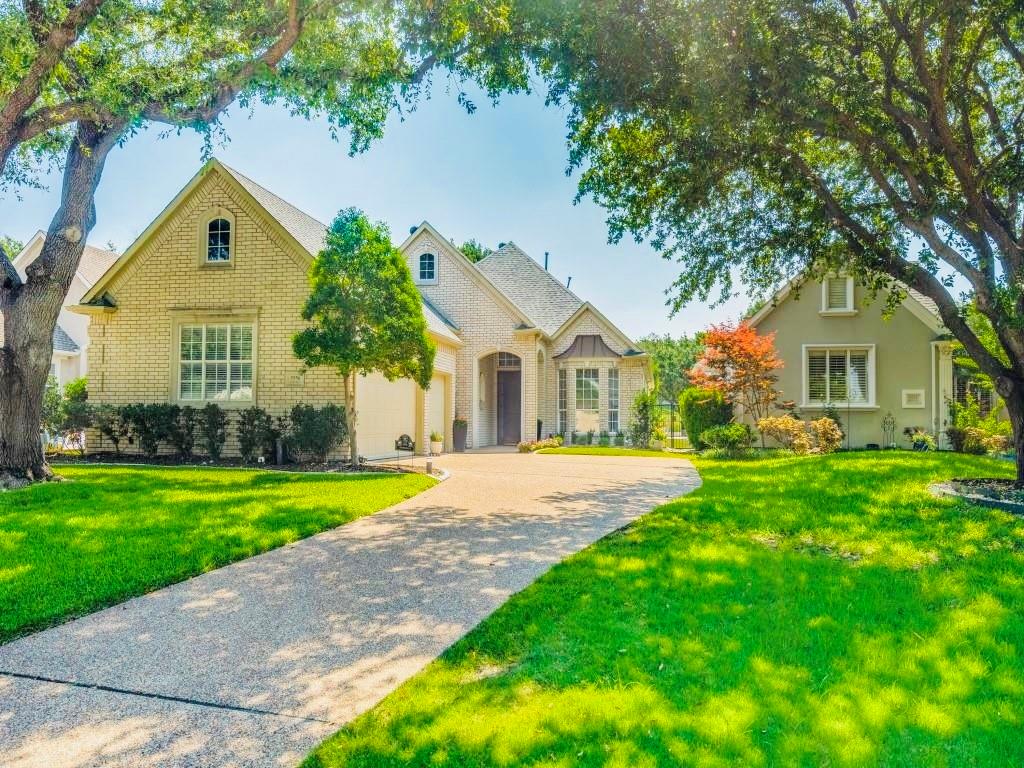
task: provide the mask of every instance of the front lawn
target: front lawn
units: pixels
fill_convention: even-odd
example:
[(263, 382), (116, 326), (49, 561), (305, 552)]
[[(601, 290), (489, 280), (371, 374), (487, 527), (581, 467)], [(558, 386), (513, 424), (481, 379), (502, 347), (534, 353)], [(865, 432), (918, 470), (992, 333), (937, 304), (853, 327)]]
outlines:
[(0, 641), (96, 609), (294, 541), (395, 504), (433, 485), (435, 481), (423, 475), (401, 474), (301, 475), (262, 471), (205, 468), (151, 468), (77, 465), (58, 468), (68, 482), (46, 484), (0, 494)]
[(556, 567), (500, 609), (418, 676), (320, 747), (305, 763), (310, 768), (413, 766), (511, 766), (648, 768), (652, 766), (1024, 766), (1024, 521), (1004, 513), (932, 498), (924, 488), (929, 481), (967, 475), (1007, 475), (1011, 464), (953, 454), (841, 453), (830, 457), (776, 457), (742, 461), (696, 460), (705, 484), (693, 494), (663, 507)]
[(539, 449), (536, 453), (547, 454), (590, 455), (673, 458), (689, 458), (689, 456), (673, 452), (613, 446), (563, 446), (556, 448)]

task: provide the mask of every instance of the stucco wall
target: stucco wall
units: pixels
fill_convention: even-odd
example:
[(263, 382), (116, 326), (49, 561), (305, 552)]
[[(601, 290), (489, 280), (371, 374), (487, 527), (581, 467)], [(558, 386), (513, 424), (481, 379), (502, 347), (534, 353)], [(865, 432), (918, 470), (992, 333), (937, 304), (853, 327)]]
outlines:
[[(944, 357), (930, 345), (937, 335), (903, 305), (889, 319), (883, 317), (884, 301), (880, 296), (868, 305), (863, 287), (858, 285), (854, 288), (856, 313), (852, 316), (822, 316), (820, 282), (808, 282), (797, 293), (789, 296), (756, 326), (759, 333), (775, 333), (775, 347), (785, 366), (779, 372), (778, 388), (782, 391), (782, 398), (803, 405), (804, 370), (803, 345), (875, 344), (875, 406), (868, 408), (839, 408), (844, 427), (849, 434), (851, 447), (860, 447), (868, 443), (883, 443), (882, 419), (890, 412), (896, 420), (896, 443), (907, 448), (902, 434), (904, 427), (921, 427), (934, 432), (941, 430), (942, 424), (933, 423), (933, 400), (940, 418), (944, 416), (952, 382), (948, 354)], [(923, 408), (903, 408), (903, 389), (925, 390)], [(801, 407), (803, 418), (817, 418), (821, 408)], [(943, 383), (937, 392), (933, 386), (932, 356), (936, 358), (936, 380)]]

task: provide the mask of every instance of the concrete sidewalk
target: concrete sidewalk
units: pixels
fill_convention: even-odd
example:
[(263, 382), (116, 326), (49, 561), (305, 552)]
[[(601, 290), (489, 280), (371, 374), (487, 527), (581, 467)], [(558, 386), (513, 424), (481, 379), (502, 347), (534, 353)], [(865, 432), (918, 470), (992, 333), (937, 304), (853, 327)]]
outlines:
[(434, 462), (451, 473), (450, 479), (421, 495), (372, 516), (0, 647), (0, 763), (5, 766), (293, 766), (325, 736), (380, 700), (551, 565), (664, 502), (688, 492), (701, 482), (691, 464), (683, 459), (471, 453), (443, 457)]

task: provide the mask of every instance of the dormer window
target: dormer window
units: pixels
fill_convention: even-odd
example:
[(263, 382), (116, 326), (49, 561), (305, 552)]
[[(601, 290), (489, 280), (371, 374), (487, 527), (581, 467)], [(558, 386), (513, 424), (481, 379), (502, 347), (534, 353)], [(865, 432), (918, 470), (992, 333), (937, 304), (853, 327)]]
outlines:
[(424, 253), (419, 256), (419, 265), (418, 278), (420, 283), (431, 283), (436, 282), (436, 256), (432, 253)]
[(851, 315), (855, 313), (854, 300), (854, 286), (852, 277), (842, 276), (832, 276), (824, 279), (822, 283), (822, 314), (845, 315)]
[(231, 257), (231, 222), (225, 218), (213, 218), (207, 225), (206, 261), (213, 264), (230, 262)]

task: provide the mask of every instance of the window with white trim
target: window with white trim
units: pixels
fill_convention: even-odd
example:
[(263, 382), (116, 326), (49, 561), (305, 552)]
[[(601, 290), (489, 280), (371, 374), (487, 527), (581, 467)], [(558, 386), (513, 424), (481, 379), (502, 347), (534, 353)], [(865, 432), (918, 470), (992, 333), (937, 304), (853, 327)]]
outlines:
[(619, 372), (618, 368), (609, 368), (607, 373), (608, 379), (608, 432), (614, 434), (619, 431)]
[(179, 338), (179, 399), (183, 401), (251, 401), (253, 390), (253, 326), (249, 324), (180, 325)]
[(846, 313), (854, 311), (853, 300), (854, 293), (853, 278), (842, 276), (832, 276), (826, 278), (822, 284), (822, 313)]
[(210, 263), (224, 263), (230, 261), (231, 255), (231, 222), (225, 218), (215, 218), (208, 222), (207, 229), (207, 238), (206, 261)]
[(874, 369), (874, 354), (870, 347), (845, 348), (841, 347), (805, 348), (805, 403), (809, 405), (841, 404), (860, 405), (873, 405)]
[(565, 369), (558, 369), (558, 425), (559, 433), (564, 434), (567, 429), (567, 373)]
[(419, 256), (419, 281), (424, 282), (434, 282), (436, 279), (436, 256), (432, 253), (424, 253)]
[(581, 368), (576, 370), (575, 387), (575, 430), (581, 432), (597, 431), (599, 426), (599, 368)]

